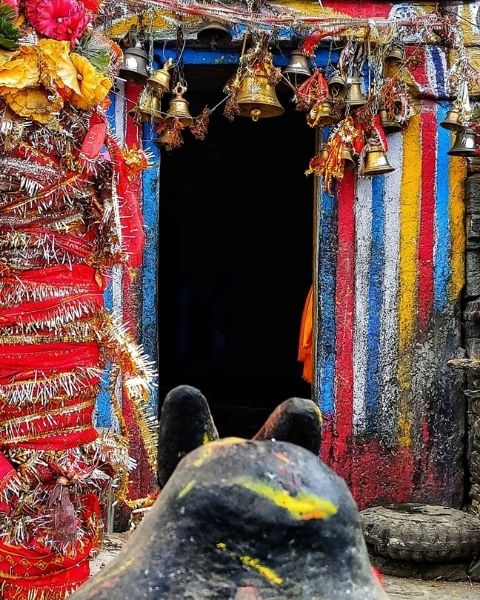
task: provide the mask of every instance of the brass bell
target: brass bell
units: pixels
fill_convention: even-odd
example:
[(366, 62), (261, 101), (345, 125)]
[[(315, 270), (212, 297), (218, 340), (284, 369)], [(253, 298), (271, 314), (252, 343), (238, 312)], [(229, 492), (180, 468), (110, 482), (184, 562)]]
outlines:
[(285, 75), (289, 78), (296, 80), (300, 78), (305, 78), (310, 77), (311, 73), (307, 58), (300, 49), (296, 49), (291, 52), (289, 61), (288, 65), (284, 68), (283, 73)]
[(170, 101), (168, 113), (166, 117), (167, 119), (174, 118), (178, 120), (182, 128), (190, 126), (193, 122), (193, 118), (188, 110), (189, 102), (182, 97), (187, 88), (179, 83), (178, 82), (173, 90), (174, 96)]
[(332, 124), (335, 120), (332, 115), (332, 101), (327, 99), (322, 102), (315, 104), (310, 110), (307, 115), (307, 122), (310, 127), (321, 126)]
[(348, 86), (347, 81), (339, 72), (340, 71), (336, 71), (328, 78), (327, 82), (330, 92), (331, 96), (334, 98), (343, 98), (347, 93)]
[(348, 88), (345, 100), (346, 104), (353, 107), (358, 106), (363, 106), (366, 102), (366, 98), (363, 94), (361, 90), (361, 79), (357, 76), (353, 76), (347, 79)]
[(460, 122), (460, 110), (454, 107), (448, 112), (444, 120), (441, 121), (440, 124), (443, 127), (448, 130), (452, 130), (459, 131), (464, 129), (464, 126)]
[(402, 125), (397, 119), (389, 117), (387, 112), (385, 108), (380, 108), (379, 113), (381, 125), (384, 131), (388, 133), (397, 132), (402, 130)]
[(401, 62), (405, 59), (405, 51), (403, 46), (399, 43), (394, 41), (390, 45), (386, 54), (385, 55), (385, 60), (387, 61), (396, 63)]
[(123, 62), (119, 72), (119, 77), (123, 79), (132, 81), (143, 84), (147, 79), (149, 75), (147, 69), (149, 60), (147, 54), (143, 48), (141, 42), (137, 40), (135, 47), (126, 49), (123, 55)]
[(232, 39), (231, 31), (222, 23), (214, 21), (208, 23), (197, 32), (197, 39), (201, 44), (209, 47), (213, 50), (218, 47), (222, 47), (228, 45)]
[(454, 156), (476, 156), (477, 146), (477, 136), (475, 131), (469, 128), (465, 128), (456, 132), (456, 136), (454, 144), (448, 152), (449, 155)]
[(382, 174), (391, 172), (395, 169), (388, 163), (387, 154), (381, 145), (372, 145), (369, 150), (366, 152), (365, 159), (361, 175), (366, 176)]
[(344, 160), (344, 170), (349, 171), (353, 170), (355, 166), (355, 162), (351, 153), (349, 149), (345, 146), (344, 145), (340, 153), (340, 159)]
[(280, 103), (276, 95), (275, 86), (269, 83), (268, 76), (261, 74), (247, 75), (242, 79), (237, 95), (236, 99), (240, 109), (241, 116), (251, 117), (253, 121), (258, 121), (259, 118), (265, 118), (278, 116), (284, 113), (284, 108)]
[(164, 64), (162, 68), (153, 72), (150, 76), (147, 81), (148, 84), (156, 89), (161, 93), (170, 93), (170, 81), (171, 77), (169, 71), (173, 65), (173, 61), (170, 57)]
[(160, 99), (153, 89), (147, 85), (141, 93), (137, 105), (131, 112), (140, 115), (141, 122), (145, 123), (152, 122), (152, 121), (157, 123), (161, 121), (162, 117), (160, 103)]

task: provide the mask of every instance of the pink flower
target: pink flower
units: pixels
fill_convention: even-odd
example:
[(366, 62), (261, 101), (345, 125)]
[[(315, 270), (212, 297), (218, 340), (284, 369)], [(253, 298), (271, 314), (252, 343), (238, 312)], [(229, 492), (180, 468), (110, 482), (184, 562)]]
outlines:
[(14, 11), (18, 14), (18, 0), (2, 0), (2, 3), (11, 6)]
[(69, 41), (74, 45), (84, 32), (91, 19), (91, 15), (86, 13), (84, 5), (76, 0), (25, 0), (25, 8), (28, 19), (37, 32), (48, 37), (61, 41)]

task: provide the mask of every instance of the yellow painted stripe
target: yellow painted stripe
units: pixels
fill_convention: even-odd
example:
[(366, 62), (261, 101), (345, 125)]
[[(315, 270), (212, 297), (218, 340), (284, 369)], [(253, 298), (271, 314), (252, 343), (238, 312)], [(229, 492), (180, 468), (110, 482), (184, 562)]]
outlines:
[(464, 187), (466, 176), (466, 159), (459, 157), (451, 157), (449, 168), (450, 206), (451, 240), (451, 269), (450, 294), (453, 301), (457, 300), (464, 285), (465, 281), (465, 269), (464, 258), (466, 238), (464, 219)]
[(403, 151), (403, 166), (400, 203), (400, 248), (399, 271), (399, 357), (397, 376), (400, 387), (398, 428), (400, 445), (407, 447), (411, 445), (412, 439), (411, 404), (411, 383), (412, 345), (415, 333), (417, 289), (418, 251), (418, 243), (420, 219), (421, 187), (421, 133), (420, 129), (421, 117), (418, 113), (411, 118), (404, 134)]
[(322, 519), (326, 519), (336, 514), (338, 509), (330, 500), (312, 494), (300, 493), (294, 496), (290, 495), (287, 490), (275, 488), (263, 481), (244, 478), (239, 478), (234, 482), (268, 500), (277, 506), (285, 510), (295, 519), (301, 520)]
[(247, 555), (242, 555), (240, 559), (242, 563), (254, 569), (259, 573), (272, 584), (280, 585), (284, 580), (273, 570), (259, 561), (258, 559), (251, 557)]

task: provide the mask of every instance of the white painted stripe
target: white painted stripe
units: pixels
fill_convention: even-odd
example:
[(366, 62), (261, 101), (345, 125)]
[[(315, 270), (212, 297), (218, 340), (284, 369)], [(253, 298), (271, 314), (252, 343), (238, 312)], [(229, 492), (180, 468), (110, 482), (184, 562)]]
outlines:
[(366, 382), (368, 351), (368, 327), (369, 271), (371, 248), (372, 209), (372, 179), (359, 177), (356, 190), (355, 209), (355, 291), (353, 361), (354, 380), (353, 385), (353, 426), (355, 434), (360, 434), (366, 432)]
[[(402, 131), (388, 135), (389, 150), (388, 159), (395, 170), (385, 175), (385, 246), (385, 255), (383, 281), (382, 308), (380, 334), (380, 353), (379, 360), (380, 394), (378, 402), (378, 430), (384, 432), (388, 442), (388, 434), (394, 434), (396, 430), (396, 419), (397, 389), (396, 378), (398, 351), (398, 307), (400, 239), (400, 202), (403, 156), (403, 136)], [(391, 442), (395, 444), (395, 439), (392, 435)]]
[[(118, 94), (116, 98), (115, 123), (115, 135), (120, 144), (124, 145), (125, 135), (126, 112), (125, 89), (125, 83), (121, 81), (117, 81), (118, 90)], [(123, 268), (121, 265), (115, 265), (112, 270), (112, 306), (113, 312), (118, 318), (122, 319), (123, 313), (123, 294), (122, 290)], [(119, 207), (114, 207), (115, 210)]]

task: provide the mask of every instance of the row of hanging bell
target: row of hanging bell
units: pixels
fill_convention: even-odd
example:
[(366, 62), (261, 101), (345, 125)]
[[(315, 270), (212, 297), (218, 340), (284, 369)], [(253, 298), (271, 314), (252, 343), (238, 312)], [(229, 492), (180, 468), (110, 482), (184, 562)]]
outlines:
[(146, 84), (139, 96), (138, 101), (135, 107), (129, 111), (130, 114), (139, 116), (142, 123), (150, 122), (159, 123), (162, 117), (161, 110), (161, 100), (163, 93), (170, 93), (170, 81), (171, 77), (169, 71), (173, 65), (172, 59), (168, 59), (165, 63), (162, 68), (152, 72), (146, 80)]

